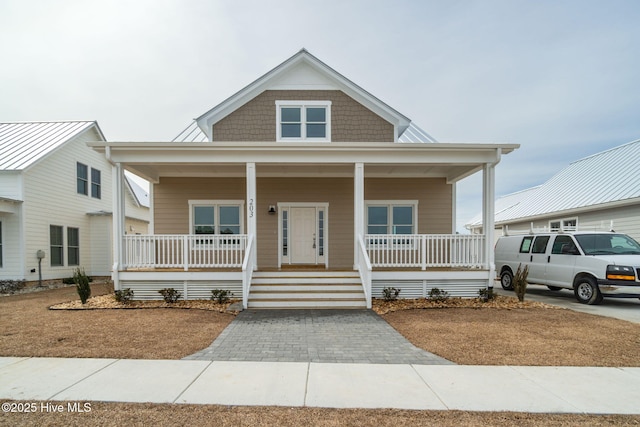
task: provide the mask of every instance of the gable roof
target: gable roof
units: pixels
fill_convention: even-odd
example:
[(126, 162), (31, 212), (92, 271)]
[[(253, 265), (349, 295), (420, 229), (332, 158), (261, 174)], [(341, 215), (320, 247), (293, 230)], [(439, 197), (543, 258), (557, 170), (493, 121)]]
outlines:
[(50, 122), (16, 122), (0, 123), (0, 170), (23, 170), (34, 164), (73, 138), (90, 128), (94, 126), (101, 139), (106, 140), (96, 121), (52, 121)]
[[(502, 197), (496, 201), (496, 224), (542, 216), (575, 209), (604, 207), (612, 203), (630, 201), (640, 198), (640, 139), (573, 162), (540, 186)], [(499, 211), (498, 205), (506, 203), (511, 205), (508, 209)]]
[(313, 71), (329, 81), (336, 87), (394, 125), (398, 136), (403, 134), (411, 122), (408, 118), (374, 96), (321, 61), (303, 48), (297, 53), (267, 73), (199, 117), (195, 119), (202, 132), (211, 140), (211, 131), (213, 125), (264, 91), (269, 89), (282, 77), (287, 73), (294, 71), (296, 67), (304, 65), (309, 66)]

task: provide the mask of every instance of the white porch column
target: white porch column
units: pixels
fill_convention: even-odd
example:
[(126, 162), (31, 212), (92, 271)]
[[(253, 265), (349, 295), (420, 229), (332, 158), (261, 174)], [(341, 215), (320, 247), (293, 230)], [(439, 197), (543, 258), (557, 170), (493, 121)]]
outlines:
[(358, 235), (365, 235), (364, 212), (364, 203), (365, 199), (364, 190), (364, 163), (356, 163), (354, 170), (354, 270), (357, 269), (358, 251)]
[(494, 235), (495, 219), (495, 167), (496, 163), (486, 163), (483, 168), (483, 231), (485, 240), (484, 245), (484, 250), (486, 258), (487, 267), (489, 271), (489, 281), (488, 286), (493, 288), (493, 281), (495, 277)]
[[(256, 167), (255, 163), (246, 163), (246, 186), (247, 208), (246, 212), (247, 218), (247, 235), (254, 235), (253, 244), (257, 246), (257, 230), (256, 207), (257, 203), (256, 198)], [(254, 258), (251, 263), (255, 266), (257, 263), (257, 250), (253, 250)]]
[(112, 228), (113, 242), (113, 256), (112, 279), (114, 283), (114, 290), (120, 290), (119, 273), (124, 264), (124, 249), (123, 245), (125, 225), (125, 203), (124, 180), (124, 172), (121, 164), (117, 163), (112, 168), (112, 186), (113, 212), (112, 216), (113, 224)]

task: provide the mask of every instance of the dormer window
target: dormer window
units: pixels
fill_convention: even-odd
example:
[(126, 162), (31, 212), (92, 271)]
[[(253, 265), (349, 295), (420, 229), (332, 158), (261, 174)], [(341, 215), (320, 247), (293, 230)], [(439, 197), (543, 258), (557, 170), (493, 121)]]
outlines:
[(327, 142), (331, 141), (331, 127), (330, 123), (331, 109), (331, 101), (276, 101), (277, 119), (277, 141), (290, 141)]

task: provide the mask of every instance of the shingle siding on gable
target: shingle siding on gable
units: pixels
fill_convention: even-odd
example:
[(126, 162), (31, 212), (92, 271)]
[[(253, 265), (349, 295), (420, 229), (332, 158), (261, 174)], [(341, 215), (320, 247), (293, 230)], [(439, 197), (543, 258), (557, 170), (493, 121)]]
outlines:
[(214, 125), (213, 130), (213, 141), (276, 141), (276, 108), (275, 101), (280, 100), (310, 100), (331, 101), (331, 133), (333, 141), (348, 142), (362, 141), (373, 142), (387, 142), (394, 141), (394, 129), (393, 125), (342, 92), (335, 90), (303, 91), (299, 90), (272, 90), (264, 92)]

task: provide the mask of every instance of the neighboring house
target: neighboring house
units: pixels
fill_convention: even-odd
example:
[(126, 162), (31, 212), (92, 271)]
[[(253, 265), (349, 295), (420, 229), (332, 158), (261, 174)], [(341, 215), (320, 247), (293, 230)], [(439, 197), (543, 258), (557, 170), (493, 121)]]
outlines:
[[(173, 287), (186, 298), (209, 298), (213, 289), (226, 289), (243, 300), (244, 307), (338, 307), (371, 306), (371, 296), (380, 297), (385, 286), (401, 288), (401, 297), (425, 296), (435, 286), (453, 295), (475, 297), (493, 281), (492, 236), (460, 236), (455, 233), (455, 184), (461, 179), (482, 170), (484, 175), (482, 191), (493, 201), (495, 164), (519, 146), (510, 144), (450, 144), (437, 142), (406, 117), (302, 49), (292, 57), (195, 120), (172, 142), (97, 142), (89, 144), (116, 165), (118, 181), (126, 169), (150, 181), (152, 218), (149, 236), (117, 235), (114, 240), (117, 255), (113, 275), (116, 289), (132, 288), (136, 298), (159, 298), (158, 289)], [(121, 195), (115, 194), (114, 229), (124, 231)], [(487, 216), (493, 219), (493, 203), (487, 203)]]
[[(596, 154), (572, 163), (542, 185), (501, 197), (495, 201), (495, 228), (500, 231), (496, 234), (541, 230), (611, 230), (625, 233), (640, 241), (640, 149), (640, 139)], [(480, 215), (466, 224), (466, 228), (475, 233), (482, 233), (482, 219)]]
[[(45, 280), (72, 276), (74, 268), (82, 267), (88, 275), (109, 276), (112, 264), (112, 166), (104, 157), (87, 146), (87, 141), (105, 141), (104, 135), (95, 121), (58, 121), (43, 122), (0, 123), (0, 279), (33, 281), (39, 279), (40, 272)], [(142, 192), (128, 195), (130, 209), (133, 215), (127, 219), (127, 224), (138, 232), (146, 234), (149, 215)], [(43, 256), (39, 265), (38, 252)]]

